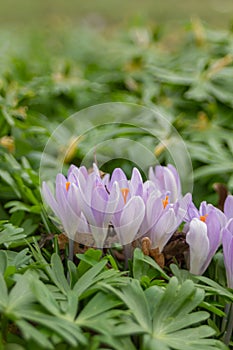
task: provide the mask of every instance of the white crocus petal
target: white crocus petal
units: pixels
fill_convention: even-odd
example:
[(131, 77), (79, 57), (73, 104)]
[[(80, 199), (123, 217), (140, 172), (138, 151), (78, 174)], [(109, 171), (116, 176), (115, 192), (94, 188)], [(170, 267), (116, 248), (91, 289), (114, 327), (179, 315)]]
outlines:
[(177, 227), (177, 221), (176, 216), (174, 210), (170, 208), (162, 215), (156, 224), (154, 228), (154, 232), (152, 234), (151, 232), (152, 246), (154, 248), (158, 247), (161, 253), (163, 249), (166, 244), (174, 232)]
[(131, 243), (134, 239), (138, 231), (144, 217), (145, 213), (145, 206), (143, 201), (141, 197), (137, 196), (133, 196), (128, 202), (122, 211), (122, 213), (120, 219), (120, 226), (115, 226), (115, 230), (117, 234), (121, 244), (124, 245)]
[(209, 252), (210, 247), (209, 245), (209, 241), (207, 233), (207, 225), (203, 222), (197, 218), (195, 218), (190, 222), (189, 229), (189, 230), (186, 236), (186, 240), (189, 245), (190, 249), (190, 272), (197, 275), (201, 275), (204, 272), (203, 269), (204, 264)]

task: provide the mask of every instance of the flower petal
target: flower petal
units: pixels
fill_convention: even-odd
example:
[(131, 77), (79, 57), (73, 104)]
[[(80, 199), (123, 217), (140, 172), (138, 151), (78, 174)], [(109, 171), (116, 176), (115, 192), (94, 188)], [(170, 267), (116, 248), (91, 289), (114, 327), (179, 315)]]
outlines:
[(55, 215), (59, 217), (60, 216), (59, 211), (58, 205), (57, 202), (54, 197), (51, 191), (46, 182), (43, 182), (42, 187), (42, 195), (45, 201), (53, 211)]
[(154, 248), (158, 247), (161, 253), (163, 249), (166, 244), (176, 229), (178, 225), (177, 224), (177, 219), (174, 210), (171, 208), (167, 209), (169, 210), (164, 211), (164, 214), (162, 214), (158, 221), (153, 228), (150, 235), (152, 243), (152, 248)]
[(206, 261), (209, 251), (209, 240), (207, 234), (207, 225), (203, 222), (200, 220), (196, 218), (195, 218), (190, 222), (189, 229), (189, 230), (186, 236), (186, 240), (189, 245), (190, 249), (190, 272), (194, 274), (199, 275), (203, 273), (204, 271), (203, 267)]
[(232, 231), (230, 231), (226, 228), (225, 227), (222, 231), (222, 239), (223, 249), (224, 261), (226, 269), (227, 281), (228, 288), (233, 288), (233, 253), (232, 255), (233, 249), (233, 236)]
[(224, 212), (228, 220), (232, 218), (233, 218), (233, 195), (228, 195), (225, 201), (224, 206)]
[(137, 196), (133, 196), (128, 202), (122, 211), (120, 219), (120, 224), (119, 222), (117, 226), (113, 216), (113, 224), (116, 232), (122, 245), (125, 245), (132, 242), (137, 234), (143, 219), (145, 212), (145, 206), (143, 201), (141, 197)]

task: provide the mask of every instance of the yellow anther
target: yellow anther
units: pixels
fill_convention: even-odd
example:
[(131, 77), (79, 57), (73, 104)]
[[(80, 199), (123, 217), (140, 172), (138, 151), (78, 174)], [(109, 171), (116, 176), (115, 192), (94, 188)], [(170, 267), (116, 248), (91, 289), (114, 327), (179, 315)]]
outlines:
[(169, 203), (169, 196), (166, 196), (164, 200), (162, 200), (163, 206), (165, 210), (166, 207)]
[(129, 189), (127, 188), (121, 188), (121, 192), (124, 200), (124, 204), (126, 204), (127, 199), (129, 191)]
[(67, 182), (66, 183), (66, 191), (68, 191), (71, 183), (69, 181)]
[(206, 222), (206, 217), (207, 219), (208, 214), (204, 214), (206, 215), (200, 216), (200, 220), (203, 222)]

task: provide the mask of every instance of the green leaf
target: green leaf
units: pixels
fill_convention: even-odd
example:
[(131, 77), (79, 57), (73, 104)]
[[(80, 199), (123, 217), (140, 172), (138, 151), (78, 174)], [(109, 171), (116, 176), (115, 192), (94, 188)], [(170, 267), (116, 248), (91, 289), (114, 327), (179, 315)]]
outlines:
[(30, 308), (30, 306), (35, 300), (35, 298), (32, 292), (31, 287), (31, 281), (35, 278), (35, 274), (28, 270), (24, 275), (18, 275), (17, 277), (17, 281), (13, 288), (10, 291), (8, 304), (6, 312), (10, 315), (13, 315), (13, 317), (20, 315), (25, 309)]
[(80, 313), (77, 320), (78, 324), (86, 324), (86, 323), (89, 319), (96, 318), (100, 315), (109, 310), (113, 308), (118, 307), (123, 303), (113, 295), (100, 292), (93, 297)]
[(34, 280), (32, 283), (32, 289), (33, 293), (36, 298), (44, 308), (54, 315), (59, 315), (60, 313), (60, 309), (57, 303), (52, 294), (45, 285), (45, 284), (38, 280)]
[(13, 225), (9, 223), (10, 224), (5, 224), (3, 225), (3, 229), (4, 230), (0, 231), (0, 244), (4, 244), (7, 245), (11, 243), (19, 240), (23, 238), (25, 238), (26, 235), (23, 233), (21, 232), (25, 231), (21, 228), (17, 228), (13, 226)]
[(0, 274), (0, 291), (1, 295), (0, 302), (0, 310), (2, 311), (7, 307), (8, 301), (8, 292), (6, 284), (4, 278), (2, 274)]
[(90, 267), (95, 265), (100, 259), (102, 255), (102, 251), (100, 250), (90, 248), (83, 254), (76, 254), (76, 255), (80, 260), (80, 262), (77, 269), (79, 277), (81, 277)]
[(28, 340), (33, 339), (35, 342), (41, 346), (46, 349), (54, 349), (53, 345), (51, 343), (43, 333), (38, 330), (29, 323), (23, 320), (17, 320), (16, 323), (19, 328), (21, 331), (25, 339)]
[(225, 288), (219, 285), (219, 284), (212, 280), (204, 276), (194, 276), (195, 280), (199, 281), (204, 283), (205, 285), (198, 284), (199, 287), (203, 288), (207, 291), (214, 293), (212, 294), (217, 294), (225, 297), (233, 301), (233, 293), (232, 293)]
[(8, 260), (7, 253), (5, 251), (1, 250), (0, 253), (0, 272), (3, 276), (4, 274), (4, 273), (6, 269), (8, 264)]
[(51, 258), (51, 263), (52, 271), (54, 276), (54, 280), (56, 283), (56, 284), (65, 295), (69, 290), (70, 290), (69, 285), (64, 274), (64, 269), (60, 258), (58, 254), (54, 253)]
[[(169, 280), (169, 277), (160, 267), (153, 259), (148, 256), (145, 256), (141, 250), (142, 249), (137, 248), (134, 250), (133, 267), (133, 277), (140, 280), (142, 276), (146, 276), (149, 272), (151, 278), (153, 278), (161, 276), (167, 280)], [(153, 268), (152, 272), (149, 268)]]
[(0, 178), (2, 178), (2, 180), (6, 182), (12, 189), (15, 193), (18, 198), (21, 198), (21, 195), (17, 188), (17, 186), (13, 178), (12, 177), (7, 171), (0, 169)]
[(103, 269), (107, 263), (107, 261), (105, 260), (103, 260), (101, 261), (95, 265), (90, 269), (78, 280), (74, 286), (73, 290), (77, 293), (77, 296), (81, 296), (89, 287), (93, 285), (94, 281), (94, 279)]

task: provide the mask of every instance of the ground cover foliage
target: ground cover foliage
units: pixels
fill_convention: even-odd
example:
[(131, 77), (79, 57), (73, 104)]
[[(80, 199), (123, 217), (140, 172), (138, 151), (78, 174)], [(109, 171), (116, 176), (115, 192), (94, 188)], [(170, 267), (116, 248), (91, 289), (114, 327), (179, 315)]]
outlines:
[[(231, 31), (214, 31), (196, 20), (183, 28), (179, 28), (176, 33), (165, 32), (163, 28), (137, 26), (105, 32), (83, 28), (78, 29), (61, 27), (18, 33), (2, 30), (0, 34), (0, 212), (0, 289), (1, 345), (2, 349), (125, 349), (226, 349), (222, 341), (227, 325), (225, 306), (233, 301), (233, 292), (227, 288), (221, 247), (204, 276), (197, 278), (173, 264), (162, 270), (152, 257), (145, 256), (139, 248), (135, 248), (133, 258), (126, 273), (121, 259), (109, 249), (105, 251), (90, 249), (85, 252), (83, 247), (78, 247), (73, 262), (68, 259), (68, 246), (63, 242), (59, 231), (48, 218), (41, 200), (39, 178), (40, 159), (45, 145), (56, 126), (72, 114), (86, 107), (105, 102), (128, 102), (150, 107), (158, 107), (180, 134), (187, 145), (193, 164), (195, 185), (193, 195), (197, 205), (204, 199), (222, 207), (221, 196), (226, 188), (212, 185), (222, 182), (231, 193), (233, 188), (233, 142), (232, 138), (233, 102), (233, 36)], [(57, 150), (54, 156), (55, 161), (66, 153), (65, 162), (79, 165), (87, 149), (85, 140), (72, 149), (72, 135), (64, 132), (64, 147)], [(167, 164), (169, 156), (164, 147), (159, 144), (148, 144), (162, 164)], [(136, 140), (143, 137), (131, 129), (126, 131)], [(130, 165), (118, 162), (129, 175)], [(103, 132), (116, 136), (114, 129), (108, 129)], [(213, 188), (221, 189), (220, 197)], [(168, 130), (166, 142), (170, 143)]]

